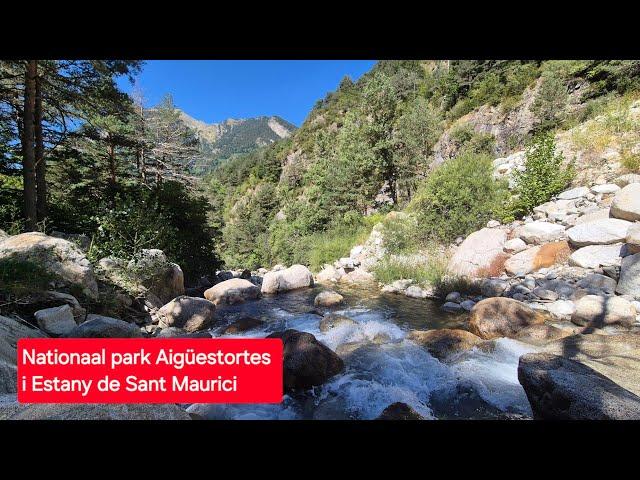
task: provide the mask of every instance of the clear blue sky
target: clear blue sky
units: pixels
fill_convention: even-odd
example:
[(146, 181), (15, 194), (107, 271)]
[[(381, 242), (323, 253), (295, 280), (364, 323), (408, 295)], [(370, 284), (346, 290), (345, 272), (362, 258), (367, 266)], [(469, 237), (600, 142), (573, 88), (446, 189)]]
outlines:
[[(148, 106), (156, 105), (165, 93), (172, 93), (176, 106), (195, 118), (210, 123), (219, 122), (228, 118), (244, 118), (265, 115), (277, 115), (299, 126), (317, 100), (324, 97), (326, 93), (336, 89), (343, 76), (348, 75), (355, 80), (372, 67), (376, 61), (368, 60), (257, 60), (253, 61), (241, 60), (155, 60), (146, 62), (137, 80)], [(118, 84), (129, 93), (133, 88), (127, 79), (120, 79)]]

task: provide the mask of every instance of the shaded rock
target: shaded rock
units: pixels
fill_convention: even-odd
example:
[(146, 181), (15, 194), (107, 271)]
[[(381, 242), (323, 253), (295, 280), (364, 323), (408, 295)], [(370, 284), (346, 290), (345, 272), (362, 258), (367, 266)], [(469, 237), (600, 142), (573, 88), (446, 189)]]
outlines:
[(424, 348), (434, 357), (441, 360), (453, 354), (468, 350), (484, 341), (478, 336), (465, 330), (455, 329), (436, 329), (423, 331), (419, 330), (414, 330), (409, 333), (406, 338), (416, 343)]
[(571, 243), (577, 247), (582, 247), (590, 245), (603, 245), (624, 242), (631, 223), (625, 220), (614, 218), (608, 218), (580, 224), (573, 227), (567, 230), (567, 235)]
[(579, 281), (576, 285), (577, 287), (590, 290), (599, 290), (605, 293), (612, 294), (614, 293), (617, 285), (617, 282), (613, 279), (607, 276), (599, 274), (594, 273), (588, 275)]
[(34, 262), (56, 277), (60, 281), (67, 285), (73, 285), (81, 288), (83, 293), (91, 298), (97, 298), (98, 289), (93, 269), (89, 261), (79, 247), (73, 243), (63, 239), (51, 237), (39, 232), (30, 232), (8, 237), (0, 241), (0, 260), (10, 258)]
[(323, 291), (316, 296), (314, 300), (314, 305), (328, 307), (338, 305), (344, 301), (344, 297), (338, 293), (333, 291)]
[(622, 259), (620, 273), (620, 277), (616, 289), (616, 293), (623, 295), (630, 295), (636, 299), (640, 299), (640, 253), (628, 256)]
[(458, 292), (453, 291), (455, 292), (451, 292), (445, 297), (445, 301), (447, 302), (460, 303), (461, 299), (461, 294)]
[(21, 338), (46, 338), (49, 336), (40, 330), (26, 325), (18, 320), (0, 315), (0, 338), (4, 339), (12, 348), (17, 348), (17, 341)]
[(505, 262), (504, 266), (507, 273), (516, 276), (525, 275), (545, 267), (549, 267), (562, 262), (568, 258), (571, 252), (567, 241), (561, 241), (533, 247), (514, 255)]
[(224, 329), (222, 332), (223, 335), (228, 335), (240, 333), (249, 330), (257, 328), (263, 326), (265, 322), (259, 319), (252, 317), (244, 317), (240, 319), (235, 321)]
[(558, 299), (559, 295), (555, 292), (554, 291), (538, 287), (531, 292), (539, 298), (544, 300), (555, 301)]
[(17, 352), (15, 347), (10, 345), (4, 338), (0, 337), (0, 394), (17, 393)]
[(211, 326), (215, 320), (215, 306), (211, 301), (196, 297), (179, 296), (159, 309), (156, 314), (160, 328), (174, 327), (181, 328), (188, 332), (192, 332), (205, 329)]
[(34, 315), (39, 327), (48, 334), (54, 336), (62, 336), (73, 330), (77, 325), (74, 319), (72, 309), (66, 304), (58, 307), (54, 307), (37, 311)]
[(640, 220), (640, 183), (632, 183), (621, 189), (615, 196), (610, 208), (610, 213), (611, 217), (617, 218), (633, 222), (634, 221)]
[(471, 311), (474, 306), (477, 303), (472, 300), (466, 300), (462, 302), (461, 301), (460, 306), (466, 311)]
[(210, 301), (215, 305), (224, 304), (235, 304), (248, 300), (257, 299), (260, 295), (260, 288), (255, 285), (248, 280), (237, 278), (232, 278), (216, 285), (205, 291), (205, 298)]
[(459, 312), (463, 309), (462, 308), (460, 304), (453, 302), (447, 302), (442, 305), (441, 306), (440, 308), (445, 311), (454, 313)]
[(447, 269), (451, 274), (456, 276), (479, 277), (487, 277), (496, 276), (502, 273), (505, 260), (508, 256), (502, 251), (507, 240), (507, 236), (506, 232), (500, 229), (494, 229), (484, 228), (469, 235), (457, 249), (455, 253), (449, 262)]
[(352, 325), (357, 326), (358, 322), (346, 316), (332, 313), (323, 317), (319, 324), (319, 328), (321, 332), (326, 332), (337, 327), (347, 325)]
[(614, 244), (612, 245), (591, 245), (580, 248), (572, 253), (568, 260), (569, 265), (578, 266), (584, 268), (589, 268), (593, 269), (606, 266), (616, 266), (620, 265), (624, 244)]
[(565, 235), (565, 230), (563, 226), (554, 223), (538, 221), (535, 221), (524, 225), (518, 229), (517, 235), (528, 244), (541, 244), (561, 240)]
[(376, 420), (425, 420), (418, 412), (416, 412), (413, 408), (406, 404), (401, 402), (396, 402), (386, 407), (380, 415)]
[(635, 309), (630, 302), (620, 297), (606, 297), (595, 295), (586, 295), (576, 302), (576, 310), (571, 317), (571, 321), (577, 325), (601, 328), (607, 325), (611, 325), (618, 324), (627, 327), (631, 327), (635, 321)]
[(190, 420), (189, 414), (175, 404), (20, 404), (16, 403), (0, 403), (0, 419), (15, 420)]
[(609, 208), (600, 209), (592, 212), (587, 213), (577, 218), (575, 224), (577, 225), (597, 220), (606, 219), (610, 217)]
[(271, 294), (288, 291), (300, 288), (310, 287), (314, 285), (313, 276), (307, 267), (300, 265), (294, 265), (286, 269), (269, 272), (264, 276), (261, 291), (262, 293)]
[(521, 330), (527, 326), (544, 323), (548, 316), (545, 312), (536, 310), (523, 303), (513, 299), (500, 297), (486, 299), (478, 302), (470, 312), (469, 325), (469, 330), (473, 333), (484, 339), (490, 339), (500, 337), (513, 337)]
[(128, 323), (119, 319), (103, 316), (93, 314), (89, 314), (86, 321), (76, 327), (65, 336), (71, 338), (139, 338), (143, 336), (140, 330), (136, 325)]
[(175, 327), (166, 327), (158, 330), (154, 338), (212, 338), (212, 334), (208, 331), (204, 331), (188, 332), (181, 328)]
[(518, 378), (525, 391), (536, 419), (551, 420), (601, 420), (640, 419), (640, 398), (586, 365), (560, 356), (543, 353), (530, 353), (520, 357), (518, 369)]
[(290, 329), (283, 332), (278, 332), (271, 334), (266, 338), (279, 338), (283, 340), (284, 346), (283, 378), (285, 391), (289, 392), (299, 390), (305, 390), (323, 383), (330, 378), (344, 370), (344, 363), (340, 357), (327, 347), (321, 343), (311, 334)]
[(501, 296), (505, 291), (508, 288), (509, 284), (507, 281), (498, 279), (483, 279), (481, 283), (481, 292), (483, 296), (488, 297), (494, 297)]

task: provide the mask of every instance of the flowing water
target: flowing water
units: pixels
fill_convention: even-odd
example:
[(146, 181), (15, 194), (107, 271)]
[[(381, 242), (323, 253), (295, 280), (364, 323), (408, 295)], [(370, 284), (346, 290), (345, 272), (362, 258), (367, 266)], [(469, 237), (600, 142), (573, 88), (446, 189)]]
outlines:
[[(248, 331), (233, 337), (263, 337), (272, 332), (293, 329), (308, 332), (340, 355), (345, 362), (346, 370), (312, 391), (293, 396), (285, 395), (283, 403), (275, 405), (193, 404), (188, 410), (210, 419), (374, 419), (391, 403), (404, 401), (427, 419), (468, 419), (531, 418), (531, 409), (517, 378), (518, 357), (536, 348), (510, 339), (498, 339), (488, 348), (474, 348), (442, 363), (405, 337), (411, 329), (465, 328), (467, 317), (443, 312), (436, 301), (409, 298), (402, 295), (386, 294), (370, 289), (336, 287), (345, 298), (344, 304), (337, 308), (316, 310), (313, 305), (314, 298), (323, 287), (295, 291), (220, 309), (219, 314), (231, 321), (242, 316), (261, 318), (265, 323), (261, 328)], [(330, 311), (347, 316), (356, 321), (358, 325), (343, 325), (326, 332), (319, 331), (320, 314)]]

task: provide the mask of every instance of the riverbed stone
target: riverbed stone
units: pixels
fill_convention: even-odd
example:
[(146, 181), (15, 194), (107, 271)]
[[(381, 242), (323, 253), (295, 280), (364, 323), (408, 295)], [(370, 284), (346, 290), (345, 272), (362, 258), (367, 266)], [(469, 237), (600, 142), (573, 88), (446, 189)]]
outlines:
[(461, 311), (462, 309), (461, 305), (457, 303), (453, 302), (445, 302), (440, 308), (444, 311), (449, 312), (456, 313)]
[(596, 295), (585, 295), (576, 302), (576, 311), (572, 314), (571, 321), (578, 325), (599, 328), (609, 325), (620, 325), (626, 327), (632, 326), (635, 321), (635, 309), (630, 302), (620, 297), (615, 296), (607, 297)]
[(376, 420), (391, 420), (395, 421), (402, 420), (424, 420), (424, 417), (417, 412), (411, 407), (405, 403), (400, 402), (396, 402), (386, 407), (380, 415)]
[(629, 228), (626, 239), (627, 247), (627, 253), (630, 254), (640, 253), (640, 222), (636, 222)]
[(246, 316), (239, 319), (235, 321), (224, 329), (222, 332), (223, 335), (229, 335), (236, 334), (263, 326), (265, 323), (264, 321), (253, 317)]
[(589, 188), (585, 187), (578, 187), (562, 192), (556, 197), (561, 200), (569, 200), (581, 198), (586, 197), (589, 193)]
[(471, 277), (489, 277), (498, 275), (502, 273), (505, 260), (509, 257), (502, 251), (507, 240), (507, 235), (505, 231), (501, 229), (490, 228), (484, 228), (469, 235), (458, 248), (448, 264), (448, 271), (453, 275)]
[(561, 356), (544, 353), (528, 353), (519, 358), (518, 378), (524, 389), (533, 411), (534, 418), (544, 420), (640, 420), (640, 397), (629, 391), (586, 365)]
[(70, 306), (66, 304), (64, 305), (40, 310), (34, 313), (34, 317), (41, 329), (50, 335), (55, 336), (62, 336), (73, 330), (77, 325), (74, 319), (73, 312)]
[(375, 277), (370, 273), (366, 271), (361, 268), (358, 268), (342, 276), (339, 281), (342, 283), (357, 284), (367, 284), (375, 282)]
[(558, 300), (559, 296), (555, 291), (550, 290), (539, 287), (533, 289), (532, 293), (539, 298), (543, 300), (555, 301)]
[(320, 331), (324, 333), (336, 328), (347, 325), (355, 326), (359, 323), (349, 317), (342, 315), (333, 313), (324, 316), (320, 321), (319, 326)]
[(431, 355), (440, 360), (442, 360), (451, 355), (468, 350), (483, 342), (482, 338), (468, 331), (459, 329), (435, 329), (433, 330), (414, 330), (409, 333), (406, 338), (416, 343), (426, 349)]
[(202, 298), (185, 296), (179, 296), (159, 309), (156, 314), (160, 328), (174, 327), (181, 328), (190, 333), (208, 328), (214, 324), (215, 320), (215, 305), (210, 301)]
[(545, 267), (549, 267), (562, 262), (569, 257), (571, 252), (567, 241), (559, 241), (533, 247), (514, 255), (505, 262), (504, 266), (506, 273), (516, 276), (525, 275)]
[(519, 331), (528, 326), (543, 323), (549, 317), (546, 312), (535, 310), (524, 303), (510, 298), (500, 297), (496, 297), (483, 300), (477, 303), (471, 311), (469, 319), (469, 330), (473, 333), (484, 339), (490, 339), (500, 337), (514, 337)]
[[(221, 282), (205, 291), (204, 295), (206, 299), (215, 305), (226, 304), (234, 304), (243, 302), (247, 300), (253, 300), (259, 298), (260, 294), (260, 288), (248, 280), (237, 278), (232, 279)], [(265, 278), (270, 274), (268, 273)]]
[(76, 327), (64, 336), (71, 338), (140, 338), (143, 336), (139, 328), (134, 324), (128, 323), (122, 320), (105, 316), (93, 314), (89, 314), (86, 321)]
[(604, 184), (600, 185), (595, 185), (590, 188), (591, 192), (595, 194), (610, 194), (615, 193), (620, 190), (619, 186), (615, 184)]
[(571, 244), (577, 247), (582, 247), (590, 245), (602, 245), (619, 243), (625, 241), (628, 231), (632, 224), (628, 221), (616, 218), (609, 218), (607, 219), (602, 219), (580, 224), (573, 227), (567, 230), (567, 235)]
[(506, 242), (504, 246), (504, 251), (508, 253), (518, 253), (526, 249), (527, 245), (525, 241), (520, 238), (515, 238)]
[(625, 174), (618, 177), (614, 181), (615, 184), (622, 188), (623, 188), (630, 184), (635, 183), (640, 183), (640, 174), (628, 173), (630, 174)]
[(594, 273), (592, 273), (579, 280), (576, 286), (579, 288), (590, 290), (598, 290), (608, 294), (613, 294), (615, 291), (617, 285), (617, 281), (605, 275)]
[(323, 383), (344, 370), (344, 361), (330, 349), (320, 342), (311, 334), (290, 329), (283, 332), (275, 332), (266, 338), (279, 338), (283, 340), (284, 346), (283, 377), (284, 388), (286, 392), (305, 390)]
[(486, 297), (494, 297), (501, 296), (509, 286), (508, 282), (504, 280), (491, 278), (492, 279), (482, 279), (480, 286), (482, 295)]
[(575, 311), (575, 303), (570, 300), (559, 300), (545, 305), (545, 309), (554, 316), (562, 319), (566, 319), (570, 318)]
[(565, 228), (561, 225), (553, 223), (540, 221), (536, 221), (524, 225), (517, 230), (518, 236), (528, 244), (541, 244), (561, 240), (565, 235)]
[(621, 263), (620, 276), (616, 289), (616, 293), (623, 295), (629, 295), (638, 300), (640, 300), (640, 252), (623, 258)]
[(568, 260), (569, 265), (578, 266), (584, 268), (594, 269), (607, 266), (619, 266), (621, 262), (621, 258), (624, 248), (624, 244), (620, 243), (610, 245), (591, 245), (580, 248), (572, 253)]
[(513, 338), (522, 342), (535, 345), (541, 345), (556, 340), (567, 337), (573, 334), (571, 331), (565, 330), (546, 323), (541, 324), (531, 325), (520, 330)]
[(334, 291), (327, 291), (329, 290), (318, 293), (314, 300), (314, 305), (317, 306), (329, 307), (339, 305), (344, 301), (344, 297), (338, 293)]
[(612, 217), (621, 219), (633, 222), (634, 221), (640, 220), (640, 183), (634, 183), (626, 186), (619, 191), (615, 196), (610, 208), (610, 213)]
[(597, 220), (606, 219), (610, 217), (610, 208), (603, 208), (597, 210), (591, 211), (580, 216), (576, 220), (575, 225), (579, 225), (585, 223)]
[(272, 294), (284, 292), (301, 288), (311, 287), (314, 283), (313, 276), (307, 267), (297, 264), (283, 270), (269, 272), (264, 276), (261, 291), (264, 294)]
[(343, 274), (337, 269), (332, 265), (325, 265), (323, 269), (316, 275), (316, 280), (320, 283), (335, 282), (339, 281)]

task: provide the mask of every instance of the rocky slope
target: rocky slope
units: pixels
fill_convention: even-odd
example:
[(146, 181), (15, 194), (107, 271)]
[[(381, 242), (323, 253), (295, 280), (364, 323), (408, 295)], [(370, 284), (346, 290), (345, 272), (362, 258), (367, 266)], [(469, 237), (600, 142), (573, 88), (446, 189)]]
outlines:
[(220, 123), (209, 124), (193, 118), (184, 112), (180, 112), (180, 117), (186, 125), (194, 130), (200, 142), (202, 150), (206, 159), (195, 165), (194, 170), (198, 173), (209, 171), (217, 164), (235, 154), (247, 153), (259, 147), (268, 145), (278, 140), (289, 137), (296, 129), (295, 125), (277, 116), (263, 116), (245, 119), (228, 119)]

